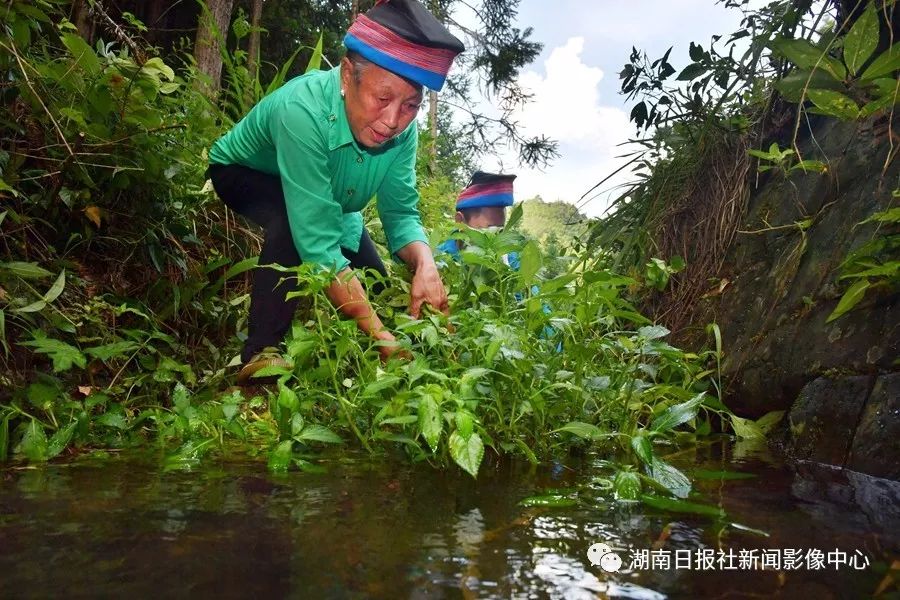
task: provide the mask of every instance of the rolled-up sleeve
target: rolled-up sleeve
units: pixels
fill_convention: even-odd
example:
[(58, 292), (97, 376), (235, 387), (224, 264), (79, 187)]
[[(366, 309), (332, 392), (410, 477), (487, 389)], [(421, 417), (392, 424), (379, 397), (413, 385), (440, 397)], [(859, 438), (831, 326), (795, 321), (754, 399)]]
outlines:
[(416, 123), (414, 121), (409, 130), (404, 133), (397, 154), (377, 192), (377, 208), (387, 240), (389, 250), (393, 254), (411, 242), (420, 241), (427, 243), (428, 239), (424, 231), (418, 209), (419, 194), (416, 188), (416, 155), (418, 135)]
[(317, 124), (315, 117), (306, 106), (298, 102), (287, 102), (274, 117), (271, 122), (271, 134), (276, 147), (277, 163), (285, 198), (288, 219), (294, 243), (302, 261), (338, 271), (347, 267), (349, 262), (339, 250), (342, 231), (343, 210), (339, 203), (334, 200), (328, 163), (328, 142), (325, 132)]

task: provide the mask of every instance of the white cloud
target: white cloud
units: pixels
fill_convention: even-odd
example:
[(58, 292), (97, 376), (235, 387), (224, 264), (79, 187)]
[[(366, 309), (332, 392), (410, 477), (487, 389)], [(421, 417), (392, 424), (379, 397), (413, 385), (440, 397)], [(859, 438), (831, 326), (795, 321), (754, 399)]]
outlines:
[[(635, 131), (622, 108), (601, 104), (599, 85), (604, 76), (603, 70), (584, 63), (582, 55), (586, 41), (581, 37), (573, 37), (551, 51), (544, 63), (544, 74), (528, 69), (519, 78), (520, 85), (534, 95), (532, 101), (515, 115), (525, 135), (546, 135), (558, 141), (560, 156), (544, 171), (508, 167), (516, 162), (510, 155), (500, 157), (507, 170), (517, 172), (516, 197), (523, 199), (539, 195), (546, 201), (562, 200), (574, 203), (590, 188), (623, 162), (615, 157), (624, 151), (616, 146), (626, 141)], [(603, 201), (595, 201), (586, 207), (586, 212), (593, 215), (599, 214), (606, 207)]]

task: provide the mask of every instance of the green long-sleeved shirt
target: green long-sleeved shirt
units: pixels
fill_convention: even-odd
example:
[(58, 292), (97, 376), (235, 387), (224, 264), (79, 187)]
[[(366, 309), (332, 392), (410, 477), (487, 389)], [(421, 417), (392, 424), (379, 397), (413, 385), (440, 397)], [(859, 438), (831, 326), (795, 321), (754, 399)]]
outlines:
[(361, 148), (356, 142), (350, 129), (340, 91), (340, 67), (326, 71), (316, 71), (293, 79), (261, 101), (225, 135), (215, 142), (210, 152), (211, 164), (240, 164), (281, 178), (292, 237), (302, 261), (340, 270), (350, 263), (340, 252), (341, 246), (357, 252), (363, 226), (362, 210), (374, 194), (377, 198), (377, 208), (392, 254), (413, 241), (427, 242), (417, 208), (419, 196), (416, 187), (415, 165), (418, 132), (415, 120), (398, 136), (376, 149)]

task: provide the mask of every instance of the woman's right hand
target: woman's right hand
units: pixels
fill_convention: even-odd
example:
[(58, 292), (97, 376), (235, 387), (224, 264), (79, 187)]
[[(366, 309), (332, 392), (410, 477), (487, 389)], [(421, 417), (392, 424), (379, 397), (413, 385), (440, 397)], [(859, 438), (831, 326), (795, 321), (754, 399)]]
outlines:
[(382, 362), (386, 362), (392, 357), (404, 360), (411, 360), (412, 356), (410, 352), (402, 347), (396, 340), (395, 336), (386, 330), (382, 330), (373, 334), (373, 336), (379, 343), (378, 349)]

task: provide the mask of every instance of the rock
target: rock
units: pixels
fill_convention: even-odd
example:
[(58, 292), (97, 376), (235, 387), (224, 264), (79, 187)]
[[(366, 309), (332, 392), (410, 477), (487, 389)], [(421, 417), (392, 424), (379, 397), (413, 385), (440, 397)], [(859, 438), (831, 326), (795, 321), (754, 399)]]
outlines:
[(789, 451), (795, 458), (842, 466), (846, 464), (854, 439), (854, 435), (872, 386), (872, 376), (851, 376), (836, 378), (819, 377), (805, 386), (791, 408), (789, 415), (789, 424), (791, 436)]
[(848, 466), (854, 470), (889, 479), (900, 480), (900, 372), (882, 376), (877, 379), (867, 402), (853, 440), (850, 458)]

